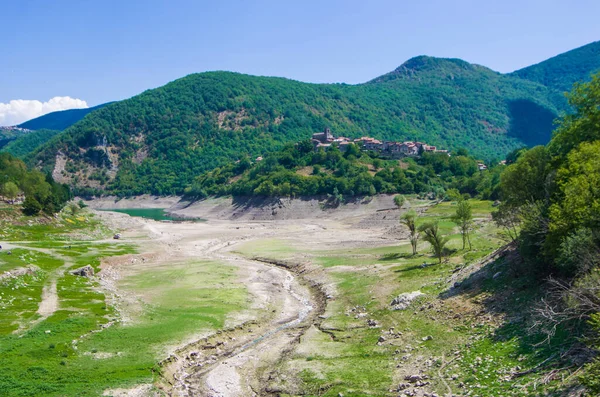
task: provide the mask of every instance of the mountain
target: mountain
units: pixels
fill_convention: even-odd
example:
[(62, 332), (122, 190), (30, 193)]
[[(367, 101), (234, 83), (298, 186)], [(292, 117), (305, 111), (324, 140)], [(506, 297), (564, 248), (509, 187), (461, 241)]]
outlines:
[(18, 125), (18, 127), (30, 130), (48, 129), (49, 130), (57, 130), (61, 131), (69, 127), (84, 118), (88, 114), (93, 111), (108, 105), (108, 103), (93, 107), (80, 109), (73, 109), (53, 112), (28, 121)]
[(585, 81), (589, 81), (592, 74), (600, 71), (600, 41), (591, 43), (556, 56), (537, 64), (515, 71), (510, 75), (537, 82), (546, 86), (563, 92), (570, 91), (575, 82)]
[(110, 104), (93, 112), (37, 151), (31, 158), (35, 163), (54, 169), (55, 179), (80, 186), (130, 194), (179, 194), (199, 174), (245, 155), (256, 156), (281, 148), (284, 143), (302, 140), (329, 126), (334, 134), (355, 137), (366, 135), (381, 139), (400, 140), (414, 139), (449, 149), (466, 148), (477, 157), (500, 158), (514, 148), (548, 142), (553, 119), (568, 107), (562, 94), (540, 84), (513, 76), (502, 75), (487, 68), (454, 59), (444, 59), (421, 56), (408, 61), (392, 72), (364, 84), (312, 84), (274, 77), (259, 77), (227, 72), (212, 72), (193, 74), (126, 100)]

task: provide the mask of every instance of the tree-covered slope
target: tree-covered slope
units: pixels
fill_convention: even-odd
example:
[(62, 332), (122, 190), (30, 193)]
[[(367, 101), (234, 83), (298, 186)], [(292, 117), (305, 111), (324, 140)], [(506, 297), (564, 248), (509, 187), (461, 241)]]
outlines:
[(186, 191), (187, 195), (194, 198), (229, 195), (240, 196), (280, 197), (285, 196), (329, 196), (329, 204), (338, 204), (346, 197), (397, 193), (444, 197), (448, 189), (455, 189), (460, 193), (487, 199), (497, 199), (499, 177), (504, 166), (497, 164), (486, 170), (478, 170), (478, 161), (462, 148), (452, 157), (444, 153), (424, 153), (416, 158), (390, 159), (375, 152), (364, 152), (356, 145), (350, 144), (343, 153), (335, 147), (314, 151), (311, 141), (307, 140), (294, 144), (288, 144), (281, 150), (267, 155), (260, 161), (253, 162), (244, 158), (200, 175)]
[(180, 193), (197, 175), (245, 155), (256, 156), (281, 148), (283, 144), (308, 138), (328, 125), (335, 134), (353, 137), (368, 135), (378, 138), (398, 140), (415, 139), (450, 149), (464, 146), (479, 157), (501, 157), (515, 147), (547, 142), (552, 128), (552, 121), (567, 105), (560, 93), (533, 82), (500, 74), (483, 67), (456, 60), (419, 57), (409, 61), (393, 72), (365, 84), (356, 85), (334, 84), (308, 84), (281, 78), (251, 76), (227, 72), (213, 72), (190, 75), (127, 100), (111, 104), (90, 114), (47, 144), (32, 157), (36, 164), (56, 166), (55, 177), (82, 187), (108, 189), (113, 192), (168, 194)]
[(23, 133), (12, 139), (4, 146), (0, 148), (0, 152), (7, 152), (17, 157), (22, 158), (31, 153), (57, 135), (61, 133), (61, 131), (55, 130), (42, 129)]
[(562, 92), (570, 91), (575, 82), (582, 82), (589, 81), (592, 74), (600, 71), (600, 41), (591, 43), (556, 56), (537, 64), (513, 72), (512, 75), (540, 83), (544, 85)]
[(102, 104), (94, 107), (79, 109), (73, 109), (53, 112), (22, 123), (18, 127), (31, 130), (47, 129), (52, 130), (64, 130), (82, 119), (88, 114), (93, 111), (102, 108), (108, 104)]

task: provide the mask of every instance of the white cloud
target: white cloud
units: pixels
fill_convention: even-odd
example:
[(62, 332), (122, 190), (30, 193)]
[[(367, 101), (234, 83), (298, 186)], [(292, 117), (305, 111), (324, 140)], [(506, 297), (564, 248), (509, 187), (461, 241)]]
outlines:
[(7, 103), (0, 103), (0, 126), (9, 126), (16, 125), (51, 112), (77, 108), (88, 108), (86, 101), (68, 96), (62, 97), (58, 96), (50, 99), (46, 102), (42, 102), (37, 100), (25, 100), (21, 99), (13, 100)]

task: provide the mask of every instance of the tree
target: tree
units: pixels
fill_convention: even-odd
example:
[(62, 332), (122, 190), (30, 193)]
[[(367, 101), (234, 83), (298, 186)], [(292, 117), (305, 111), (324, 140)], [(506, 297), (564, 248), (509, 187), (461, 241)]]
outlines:
[(23, 211), (26, 215), (33, 216), (39, 214), (42, 209), (42, 205), (33, 197), (30, 195), (25, 198), (23, 205)]
[(11, 201), (15, 199), (19, 193), (19, 189), (17, 185), (13, 182), (9, 181), (10, 182), (7, 182), (2, 185), (2, 189), (0, 191), (7, 199)]
[(410, 234), (409, 238), (412, 248), (412, 254), (415, 255), (417, 254), (417, 246), (419, 237), (419, 233), (416, 226), (416, 219), (417, 215), (415, 211), (409, 211), (402, 215), (400, 219), (401, 223), (408, 227)]
[(592, 80), (586, 83), (576, 84), (569, 96), (569, 102), (575, 112), (562, 118), (556, 131), (551, 141), (548, 146), (553, 155), (559, 161), (565, 158), (569, 152), (583, 142), (591, 142), (600, 140), (600, 106), (600, 73), (592, 76)]
[(458, 190), (459, 189), (453, 188), (451, 188), (446, 191), (446, 197), (451, 201), (453, 201), (457, 202), (462, 199), (462, 196)]
[(405, 204), (406, 200), (404, 196), (402, 195), (395, 195), (393, 201), (394, 199), (394, 203), (398, 208), (399, 209)]
[(519, 214), (519, 210), (514, 208), (509, 207), (504, 204), (500, 204), (497, 211), (492, 212), (492, 218), (495, 224), (500, 228), (504, 229), (505, 233), (513, 242), (517, 241), (517, 240), (519, 234), (518, 227), (521, 221)]
[(438, 258), (439, 263), (441, 263), (444, 252), (445, 247), (449, 239), (447, 236), (442, 235), (439, 229), (439, 225), (437, 221), (435, 222), (429, 222), (424, 224), (420, 226), (418, 230), (423, 233), (423, 239), (428, 242), (431, 246), (432, 251), (434, 256)]
[(472, 209), (470, 204), (468, 200), (461, 199), (458, 202), (455, 214), (451, 218), (452, 221), (459, 226), (461, 232), (463, 245), (462, 248), (464, 251), (467, 241), (469, 245), (469, 250), (473, 249), (472, 248), (470, 240), (470, 229), (473, 223)]
[(503, 200), (509, 205), (513, 207), (517, 207), (537, 201), (542, 201), (547, 199), (548, 195), (548, 176), (552, 170), (550, 164), (550, 152), (543, 146), (537, 146), (522, 154), (515, 163), (507, 167), (501, 176), (501, 188)]
[(81, 208), (75, 203), (70, 203), (68, 206), (68, 208), (72, 215), (76, 215), (80, 210)]

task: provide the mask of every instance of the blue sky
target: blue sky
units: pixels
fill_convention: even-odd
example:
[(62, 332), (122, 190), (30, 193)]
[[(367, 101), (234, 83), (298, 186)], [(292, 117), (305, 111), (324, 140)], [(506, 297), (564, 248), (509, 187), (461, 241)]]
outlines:
[(19, 99), (46, 101), (57, 96), (82, 99), (90, 106), (112, 100), (123, 99), (191, 73), (212, 70), (229, 70), (252, 74), (281, 76), (308, 82), (363, 82), (394, 69), (408, 59), (421, 54), (444, 57), (457, 57), (503, 72), (508, 72), (599, 39), (597, 17), (600, 13), (600, 1), (510, 0), (499, 1), (435, 0), (410, 1), (394, 0), (306, 0), (302, 1), (272, 0), (222, 0), (218, 1), (188, 0), (157, 1), (18, 0), (2, 2), (0, 82), (0, 105)]

